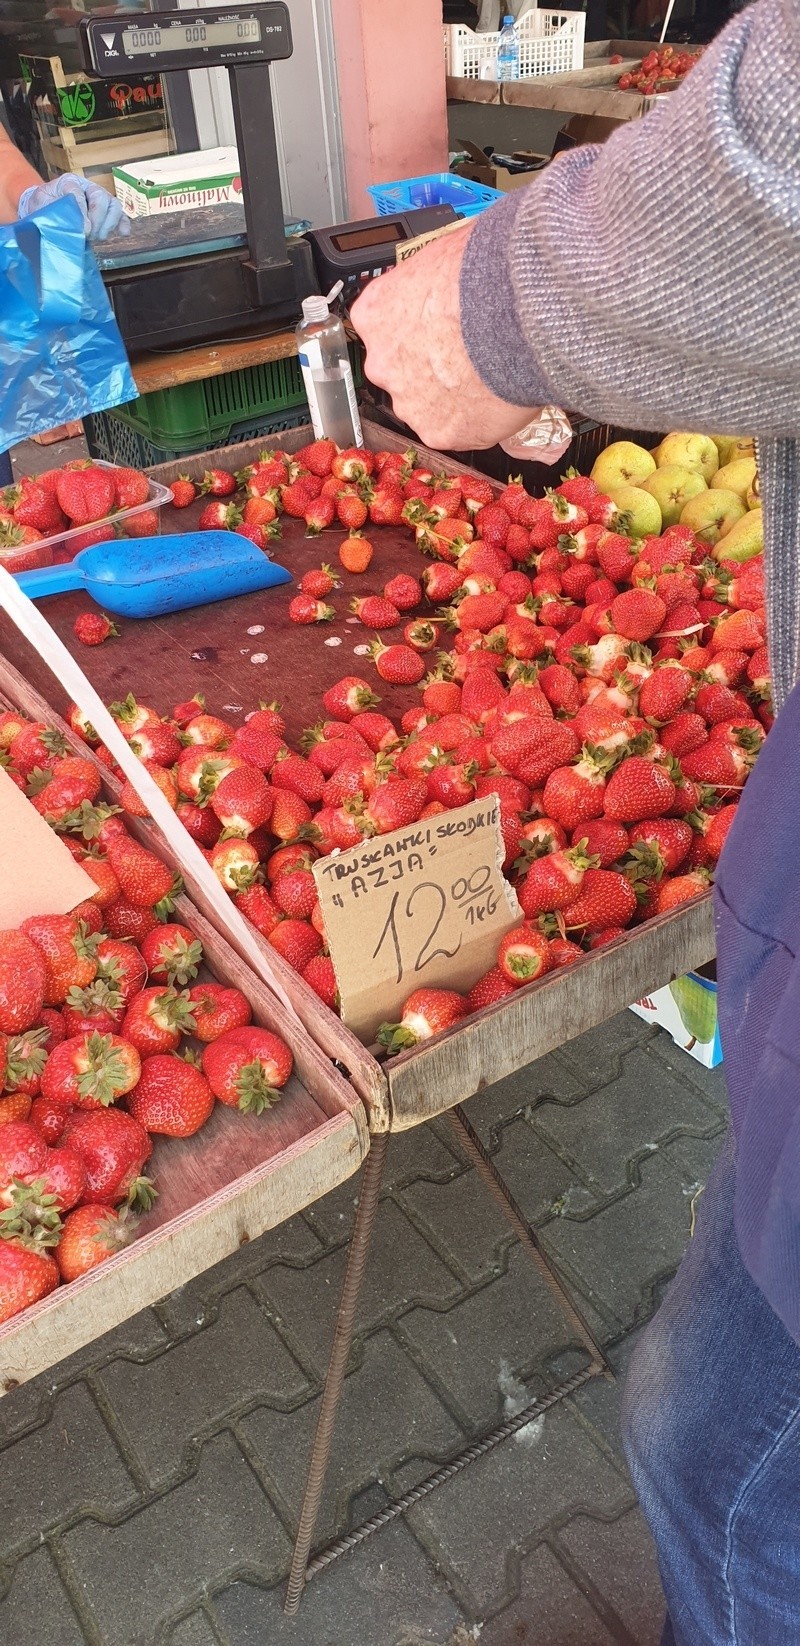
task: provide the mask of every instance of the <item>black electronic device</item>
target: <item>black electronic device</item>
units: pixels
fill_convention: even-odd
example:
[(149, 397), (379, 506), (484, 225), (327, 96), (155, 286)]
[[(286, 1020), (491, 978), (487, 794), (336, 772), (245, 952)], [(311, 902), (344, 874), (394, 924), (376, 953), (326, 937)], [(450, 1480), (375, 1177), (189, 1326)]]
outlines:
[(103, 79), (141, 71), (167, 72), (177, 69), (262, 63), (289, 58), (292, 53), (291, 28), (286, 4), (261, 1), (257, 4), (220, 10), (186, 10), (83, 18), (80, 25), (81, 47), (86, 68)]
[(328, 290), (340, 280), (343, 284), (343, 301), (348, 308), (367, 282), (395, 264), (399, 248), (405, 243), (456, 221), (457, 215), (451, 205), (439, 205), (356, 221), (321, 229), (313, 229), (305, 236), (311, 245), (316, 269), (322, 291)]

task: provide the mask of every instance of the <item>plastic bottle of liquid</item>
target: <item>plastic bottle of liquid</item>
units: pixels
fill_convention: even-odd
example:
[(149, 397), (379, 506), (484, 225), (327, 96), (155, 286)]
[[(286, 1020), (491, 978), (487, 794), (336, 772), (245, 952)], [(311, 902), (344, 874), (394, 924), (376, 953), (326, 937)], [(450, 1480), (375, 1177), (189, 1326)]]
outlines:
[(302, 305), (303, 319), (297, 327), (298, 353), (315, 436), (334, 440), (340, 448), (362, 445), (362, 432), (344, 325), (338, 317), (330, 312), (329, 305), (336, 291), (327, 296), (313, 295), (304, 299)]
[(496, 81), (519, 80), (519, 47), (514, 19), (511, 15), (506, 15), (503, 20), (502, 28), (498, 45), (496, 63)]

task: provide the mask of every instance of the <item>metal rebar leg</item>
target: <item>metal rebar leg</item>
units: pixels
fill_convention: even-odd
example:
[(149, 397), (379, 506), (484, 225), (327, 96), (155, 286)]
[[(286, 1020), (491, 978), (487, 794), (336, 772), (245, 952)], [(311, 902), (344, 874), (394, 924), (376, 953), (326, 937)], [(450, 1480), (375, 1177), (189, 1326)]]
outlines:
[(351, 1238), (346, 1269), (324, 1389), (319, 1412), (288, 1584), (284, 1610), (290, 1616), (297, 1613), (306, 1579), (306, 1570), (329, 1460), (338, 1409), (352, 1342), (357, 1306), (375, 1222), (389, 1137), (386, 1133), (373, 1136), (365, 1164), (354, 1230)]
[(592, 1358), (594, 1365), (613, 1381), (613, 1371), (583, 1316), (565, 1289), (555, 1269), (522, 1211), (468, 1119), (461, 1104), (448, 1111), (450, 1121), (467, 1156), (501, 1207), (508, 1221), (559, 1302), (561, 1307)]

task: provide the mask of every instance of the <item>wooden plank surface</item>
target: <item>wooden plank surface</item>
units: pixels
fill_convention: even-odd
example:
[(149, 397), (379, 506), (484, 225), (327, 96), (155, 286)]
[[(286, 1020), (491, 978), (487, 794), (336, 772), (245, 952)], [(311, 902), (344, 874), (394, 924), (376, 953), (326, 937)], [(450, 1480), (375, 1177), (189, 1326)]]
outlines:
[(234, 339), (230, 341), (161, 353), (148, 352), (133, 356), (131, 367), (140, 395), (161, 390), (290, 357), (297, 352), (295, 331), (277, 331), (267, 335)]
[(148, 1168), (160, 1191), (152, 1211), (141, 1218), (135, 1242), (111, 1260), (0, 1327), (0, 1394), (49, 1367), (236, 1250), (239, 1245), (286, 1220), (356, 1172), (366, 1154), (369, 1142), (364, 1108), (324, 1055), (188, 901), (181, 898), (176, 911), (203, 942), (207, 964), (200, 974), (241, 988), (251, 1003), (254, 1021), (282, 1035), (292, 1047), (296, 1068), (276, 1107), (260, 1116), (240, 1114), (218, 1103), (208, 1123), (191, 1139), (157, 1138)]

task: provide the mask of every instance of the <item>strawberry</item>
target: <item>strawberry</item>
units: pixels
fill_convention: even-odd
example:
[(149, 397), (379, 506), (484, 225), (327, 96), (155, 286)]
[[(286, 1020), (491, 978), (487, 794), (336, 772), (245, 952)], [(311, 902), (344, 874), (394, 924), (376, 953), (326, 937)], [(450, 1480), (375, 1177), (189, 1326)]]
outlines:
[(426, 780), (422, 778), (397, 779), (379, 785), (369, 797), (363, 819), (364, 832), (368, 834), (384, 834), (417, 821), (428, 797)]
[(146, 937), (141, 946), (141, 956), (146, 964), (151, 981), (155, 983), (184, 986), (195, 978), (203, 959), (202, 945), (187, 926), (175, 923), (160, 926)]
[(477, 773), (477, 768), (474, 762), (467, 760), (456, 761), (452, 755), (443, 754), (434, 760), (428, 775), (428, 798), (439, 802), (449, 809), (465, 804), (474, 798)]
[(707, 728), (701, 716), (692, 712), (683, 712), (676, 715), (674, 719), (659, 731), (659, 741), (667, 752), (681, 759), (684, 755), (702, 747), (707, 739)]
[(573, 963), (582, 958), (584, 952), (578, 944), (566, 938), (557, 937), (550, 940), (550, 952), (553, 965), (556, 969)]
[(606, 816), (620, 822), (628, 823), (663, 816), (672, 810), (676, 797), (676, 785), (666, 768), (642, 756), (632, 756), (624, 761), (611, 775), (606, 786), (604, 810)]
[(110, 840), (106, 848), (108, 859), (118, 879), (124, 900), (135, 907), (168, 909), (180, 886), (180, 877), (151, 852), (129, 837), (115, 837)]
[(279, 526), (266, 527), (261, 524), (248, 523), (244, 522), (233, 527), (235, 533), (244, 537), (264, 553), (268, 552), (272, 541), (282, 535)]
[(103, 937), (96, 948), (97, 980), (109, 984), (121, 996), (123, 1004), (128, 1005), (133, 998), (144, 986), (147, 976), (147, 965), (139, 951), (132, 942), (122, 941), (109, 937)]
[(295, 455), (295, 461), (315, 475), (324, 479), (331, 471), (333, 463), (337, 455), (337, 447), (331, 439), (318, 438), (299, 450)]
[(323, 796), (324, 780), (319, 770), (301, 755), (293, 753), (287, 749), (279, 754), (272, 769), (271, 778), (273, 790), (286, 791), (299, 796), (309, 805), (318, 804)]
[(648, 588), (628, 589), (616, 596), (611, 605), (611, 613), (614, 629), (626, 639), (643, 643), (662, 628), (667, 614), (667, 608), (663, 600)]
[(455, 624), (460, 630), (473, 629), (486, 633), (503, 619), (508, 604), (504, 595), (496, 592), (492, 593), (469, 594), (453, 609)]
[(347, 511), (349, 518), (341, 519), (344, 503), (359, 503), (360, 499), (340, 499), (339, 508), (339, 516), (342, 524), (351, 526), (350, 534), (341, 544), (338, 553), (339, 560), (343, 568), (351, 574), (361, 574), (367, 569), (372, 560), (374, 551), (371, 543), (365, 539), (352, 523), (356, 519), (357, 511), (351, 508)]
[(130, 467), (115, 467), (111, 476), (115, 494), (116, 505), (120, 509), (131, 509), (150, 500), (150, 484), (147, 476), (140, 471)]
[(507, 539), (511, 522), (508, 513), (499, 503), (491, 502), (480, 507), (474, 517), (475, 528), (479, 537), (492, 548), (503, 550)]
[(57, 1271), (63, 1281), (73, 1281), (115, 1255), (130, 1243), (135, 1231), (134, 1223), (105, 1205), (87, 1205), (77, 1207), (67, 1215), (56, 1255)]
[(199, 845), (209, 848), (216, 844), (222, 831), (222, 826), (210, 807), (202, 808), (187, 800), (179, 800), (176, 809), (176, 814), (192, 837)]
[(340, 480), (361, 482), (366, 479), (374, 472), (375, 462), (373, 454), (365, 449), (353, 447), (337, 452), (332, 461), (331, 468), (332, 473)]
[(553, 967), (548, 939), (538, 927), (526, 922), (507, 933), (501, 938), (497, 953), (497, 964), (504, 975), (516, 987), (520, 987), (549, 971)]
[(233, 725), (217, 716), (203, 712), (188, 722), (184, 729), (183, 738), (185, 743), (218, 750), (226, 749), (230, 745), (236, 730)]
[(254, 884), (253, 886), (237, 893), (235, 897), (236, 905), (251, 923), (263, 936), (268, 937), (281, 918), (280, 914), (270, 895), (262, 884)]
[(303, 511), (303, 517), (306, 523), (306, 537), (315, 537), (332, 524), (336, 511), (335, 498), (328, 496), (321, 496), (308, 500)]
[(636, 558), (629, 539), (616, 531), (605, 531), (598, 539), (596, 545), (597, 559), (603, 573), (613, 584), (624, 584), (630, 581)]
[(321, 952), (323, 945), (322, 937), (306, 920), (290, 918), (279, 922), (269, 934), (268, 941), (271, 945), (293, 969), (301, 973), (312, 958)]
[(377, 525), (401, 525), (403, 517), (404, 499), (399, 486), (393, 483), (391, 476), (384, 477), (366, 493), (370, 522)]
[(463, 580), (463, 573), (454, 566), (442, 563), (424, 569), (421, 580), (427, 597), (432, 603), (440, 603), (451, 599), (460, 588)]
[(548, 775), (545, 783), (543, 801), (547, 815), (554, 817), (568, 832), (580, 824), (603, 814), (606, 784), (602, 764), (598, 765), (590, 751), (584, 748), (580, 759), (575, 765), (558, 767)]
[(366, 710), (358, 716), (356, 724), (357, 734), (367, 745), (370, 750), (376, 754), (397, 746), (399, 739), (394, 724), (387, 716), (375, 711)]
[(384, 1023), (378, 1030), (377, 1039), (393, 1055), (424, 1040), (447, 1030), (467, 1014), (467, 1000), (462, 994), (442, 989), (422, 988), (415, 991), (405, 1000), (399, 1025)]
[(41, 1096), (36, 1096), (30, 1106), (29, 1122), (45, 1142), (52, 1146), (58, 1142), (73, 1111), (62, 1104), (56, 1103)]
[(131, 692), (124, 700), (112, 702), (108, 706), (110, 712), (125, 736), (129, 738), (146, 727), (161, 726), (161, 719), (157, 712), (147, 705), (139, 703)]
[(290, 1077), (293, 1067), (293, 1058), (290, 1049), (278, 1036), (262, 1028), (250, 1027), (231, 1030), (205, 1049), (202, 1060), (204, 1073), (215, 1096), (226, 1105), (251, 1113), (259, 1114), (279, 1101), (280, 1091)]
[(118, 1205), (124, 1201), (137, 1210), (148, 1210), (155, 1198), (152, 1182), (141, 1174), (152, 1151), (152, 1143), (146, 1131), (132, 1115), (116, 1108), (84, 1113), (74, 1113), (67, 1121), (62, 1136), (70, 1151), (76, 1153), (83, 1164), (85, 1175), (84, 1200), (93, 1204)]
[(36, 916), (22, 923), (21, 929), (40, 951), (44, 961), (46, 977), (44, 1003), (49, 1006), (62, 1006), (70, 987), (82, 988), (91, 983), (97, 974), (96, 941), (74, 913), (68, 915)]
[(129, 745), (139, 759), (156, 765), (171, 766), (179, 760), (182, 745), (175, 731), (168, 724), (157, 726), (146, 726), (129, 737)]
[[(158, 511), (153, 509), (138, 512), (128, 520), (121, 522), (118, 530), (123, 536), (132, 538), (158, 535), (160, 528), (160, 519)], [(88, 546), (86, 540), (87, 533), (80, 540), (80, 547)], [(78, 544), (74, 542), (72, 550), (77, 551)], [(92, 541), (101, 541), (98, 537)]]
[(688, 823), (680, 819), (661, 817), (651, 820), (637, 822), (630, 832), (630, 842), (633, 847), (639, 844), (654, 848), (661, 858), (665, 872), (672, 874), (680, 867), (687, 855), (692, 843), (692, 829)]
[(220, 781), (211, 795), (209, 805), (226, 832), (247, 837), (256, 829), (269, 823), (273, 811), (274, 795), (262, 772), (251, 766), (242, 766), (226, 774)]
[(177, 1050), (183, 1033), (193, 1033), (194, 1022), (189, 995), (170, 987), (155, 986), (142, 989), (134, 997), (128, 1006), (122, 1026), (122, 1037), (144, 1058)]
[(422, 700), (424, 709), (436, 716), (459, 712), (461, 705), (461, 688), (457, 683), (445, 680), (440, 680), (431, 675), (424, 689)]
[(311, 570), (305, 573), (301, 579), (299, 585), (301, 593), (317, 600), (322, 600), (340, 585), (340, 581), (329, 565), (323, 564), (320, 568)]
[(405, 573), (400, 573), (395, 576), (384, 586), (383, 595), (401, 613), (412, 611), (422, 602), (423, 595), (422, 584), (417, 578)]
[(194, 1036), (204, 1043), (210, 1043), (229, 1031), (249, 1025), (251, 1018), (250, 1004), (240, 990), (213, 982), (195, 984), (189, 992), (192, 1013), (195, 1020)]
[[(522, 828), (520, 840), (520, 857), (513, 866), (515, 871), (524, 872), (538, 859), (561, 850), (567, 846), (567, 839), (564, 831), (558, 823), (544, 816), (528, 817)], [(572, 844), (579, 844), (577, 839)]]
[(590, 933), (600, 932), (610, 927), (627, 927), (637, 909), (637, 897), (628, 879), (622, 872), (591, 867), (586, 872), (579, 896), (566, 912), (565, 919), (568, 930), (584, 929)]
[(720, 855), (729, 831), (736, 814), (736, 804), (725, 806), (712, 817), (705, 832), (705, 843), (708, 854), (712, 861), (716, 862)]
[(270, 827), (272, 833), (279, 840), (287, 843), (293, 841), (312, 820), (311, 806), (299, 795), (288, 789), (275, 790), (273, 811)]
[[(45, 1244), (37, 1230), (35, 1234), (22, 1234), (0, 1238), (0, 1323), (10, 1319), (51, 1293), (59, 1284), (59, 1268), (55, 1260), (45, 1248)], [(59, 1238), (53, 1230), (54, 1239)]]
[(179, 475), (176, 481), (171, 484), (169, 488), (172, 496), (172, 501), (174, 506), (181, 509), (189, 506), (195, 499), (197, 495), (197, 489), (193, 481), (186, 475)]
[[(367, 566), (360, 564), (356, 565), (348, 564), (344, 556), (346, 550), (351, 560), (357, 555), (360, 559), (366, 553), (366, 549), (371, 547), (365, 539), (359, 539), (360, 529), (366, 522), (368, 517), (368, 509), (366, 504), (358, 494), (350, 492), (340, 492), (336, 500), (336, 515), (339, 523), (353, 535), (343, 543), (339, 552), (340, 559), (347, 570), (364, 570)], [(353, 548), (353, 536), (359, 537), (358, 551)], [(365, 563), (369, 563), (370, 554)]]
[(693, 681), (688, 672), (680, 667), (665, 666), (655, 670), (640, 686), (638, 701), (638, 713), (656, 726), (662, 726), (673, 720), (689, 697), (693, 687)]
[(362, 598), (353, 598), (349, 604), (349, 609), (364, 625), (378, 630), (392, 628), (398, 626), (401, 620), (400, 613), (390, 600), (377, 596), (369, 596)]
[(501, 999), (506, 998), (514, 993), (516, 985), (510, 981), (500, 966), (495, 966), (476, 981), (466, 998), (468, 1014), (472, 1014)]
[(548, 702), (554, 711), (563, 715), (574, 715), (581, 706), (581, 695), (579, 683), (572, 672), (562, 664), (552, 663), (539, 672), (539, 684)]
[(99, 797), (101, 785), (100, 774), (92, 761), (78, 756), (65, 756), (43, 770), (35, 767), (28, 780), (27, 791), (36, 809), (54, 826), (62, 822), (67, 815), (85, 803), (90, 805)]
[(237, 729), (230, 747), (231, 754), (244, 761), (246, 765), (256, 768), (265, 774), (270, 771), (281, 749), (285, 746), (278, 734), (251, 721)]
[(227, 505), (219, 499), (207, 504), (202, 510), (197, 523), (199, 530), (218, 529), (233, 529), (242, 523), (242, 512), (232, 504)]
[(86, 525), (101, 520), (112, 512), (116, 502), (114, 481), (110, 472), (89, 462), (79, 468), (70, 466), (61, 471), (56, 482), (56, 496), (60, 507), (73, 525)]
[[(233, 837), (221, 839), (211, 850), (209, 858), (211, 866), (224, 889), (232, 893), (247, 889), (254, 884), (259, 872), (259, 854), (257, 848), (246, 838)], [(273, 819), (276, 812), (273, 807)]]
[(61, 1020), (67, 1036), (73, 1037), (85, 1033), (96, 1032), (100, 1034), (113, 1033), (118, 1029), (124, 1015), (125, 1004), (119, 991), (103, 979), (96, 979), (85, 988), (70, 988), (61, 1013)]
[(519, 889), (520, 904), (527, 919), (532, 920), (541, 914), (567, 910), (579, 895), (587, 870), (594, 865), (594, 860), (585, 853), (584, 841), (577, 846), (552, 852), (533, 861)]
[(751, 714), (745, 698), (721, 683), (711, 683), (701, 686), (696, 695), (695, 702), (695, 709), (709, 725), (741, 715), (749, 720)]
[(124, 1036), (91, 1032), (77, 1035), (64, 1041), (51, 1052), (42, 1076), (42, 1095), (50, 1100), (79, 1108), (94, 1109), (108, 1106), (131, 1091), (138, 1081), (141, 1069), (141, 1061), (137, 1048)]
[[(268, 542), (281, 536), (281, 530), (277, 520), (278, 511), (272, 497), (248, 496), (242, 509), (242, 525), (250, 527), (259, 527), (263, 529)], [(236, 531), (241, 531), (241, 527), (236, 527)]]
[(368, 683), (359, 677), (343, 677), (324, 693), (322, 700), (326, 712), (337, 720), (349, 722), (363, 710), (375, 708), (380, 700), (374, 695)]
[(64, 757), (70, 752), (67, 744), (61, 733), (50, 729), (42, 722), (31, 722), (20, 731), (13, 741), (13, 769), (27, 781), (34, 769), (51, 767), (57, 759)]
[(158, 924), (157, 918), (151, 909), (138, 908), (122, 899), (103, 910), (103, 924), (109, 938), (140, 942), (148, 932)]
[(14, 520), (18, 525), (31, 527), (47, 536), (57, 534), (66, 524), (64, 515), (58, 504), (57, 499), (40, 484), (33, 480), (22, 480), (18, 502), (14, 506)]
[(572, 847), (581, 846), (586, 854), (596, 859), (599, 867), (608, 868), (622, 857), (628, 848), (628, 832), (622, 825), (607, 818), (600, 817), (579, 825), (572, 831), (571, 840)]
[(370, 650), (379, 676), (387, 683), (397, 685), (415, 685), (425, 676), (425, 664), (423, 658), (408, 645), (397, 644), (386, 647), (377, 639)]
[(47, 972), (44, 957), (38, 947), (22, 931), (0, 931), (0, 1033), (15, 1034), (35, 1027), (39, 1021), (47, 984)]
[(661, 914), (707, 891), (710, 883), (710, 874), (702, 868), (662, 881), (657, 890), (655, 902), (655, 912)]
[(237, 481), (235, 475), (219, 466), (205, 471), (200, 482), (198, 489), (201, 494), (216, 497), (230, 496), (237, 488)]
[(312, 913), (318, 899), (316, 884), (313, 875), (308, 869), (299, 868), (279, 876), (275, 882), (273, 898), (275, 904), (281, 913), (293, 919), (307, 919)]

